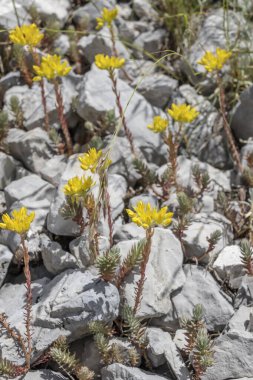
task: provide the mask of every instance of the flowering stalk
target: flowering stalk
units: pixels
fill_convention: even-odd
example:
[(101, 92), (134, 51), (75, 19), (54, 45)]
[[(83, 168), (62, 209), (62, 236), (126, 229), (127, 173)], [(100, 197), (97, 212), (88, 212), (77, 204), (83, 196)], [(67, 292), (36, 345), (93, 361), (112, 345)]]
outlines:
[(133, 141), (133, 137), (131, 132), (127, 126), (125, 115), (123, 109), (121, 102), (120, 95), (118, 88), (116, 74), (115, 76), (115, 72), (112, 68), (112, 70), (109, 70), (109, 76), (112, 82), (112, 89), (115, 95), (116, 99), (116, 103), (123, 126), (125, 133), (130, 145), (131, 153), (134, 155), (136, 155)]
[(219, 72), (217, 72), (217, 77), (216, 77), (219, 90), (219, 99), (220, 109), (223, 121), (223, 126), (227, 139), (228, 144), (232, 158), (238, 169), (241, 174), (243, 173), (243, 168), (241, 162), (240, 155), (236, 146), (230, 127), (227, 118), (226, 114), (225, 99), (225, 95), (223, 86), (222, 79)]
[(32, 337), (31, 330), (32, 308), (32, 295), (31, 280), (31, 276), (29, 262), (29, 254), (28, 249), (25, 243), (25, 239), (24, 235), (21, 235), (21, 244), (23, 252), (24, 264), (24, 272), (26, 280), (26, 291), (27, 289), (26, 296), (25, 316), (26, 336), (27, 341), (26, 358), (26, 369), (29, 370), (30, 368), (31, 357), (32, 349)]
[(150, 254), (151, 251), (152, 237), (154, 233), (154, 229), (150, 228), (146, 230), (146, 243), (142, 253), (142, 259), (140, 267), (140, 278), (136, 285), (135, 298), (135, 302), (133, 312), (134, 310), (134, 314), (136, 314), (139, 308), (141, 303), (143, 290), (144, 286), (146, 273), (146, 269)]
[(61, 91), (58, 83), (56, 79), (54, 82), (54, 88), (56, 97), (57, 109), (58, 115), (61, 125), (62, 130), (65, 138), (66, 143), (69, 156), (73, 154), (73, 149), (72, 142), (68, 127), (65, 116), (64, 115), (64, 108), (62, 96)]

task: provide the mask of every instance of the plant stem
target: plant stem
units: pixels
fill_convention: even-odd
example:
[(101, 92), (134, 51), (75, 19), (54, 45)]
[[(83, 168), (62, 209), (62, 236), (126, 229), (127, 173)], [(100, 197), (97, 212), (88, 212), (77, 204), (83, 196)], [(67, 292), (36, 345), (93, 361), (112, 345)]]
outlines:
[(68, 127), (65, 116), (64, 115), (64, 111), (63, 100), (59, 85), (56, 79), (54, 82), (54, 87), (56, 96), (57, 108), (58, 115), (61, 125), (62, 130), (64, 135), (67, 147), (68, 154), (69, 156), (73, 154), (73, 149), (72, 142)]
[(240, 173), (243, 173), (243, 169), (240, 158), (240, 155), (236, 146), (226, 115), (225, 98), (224, 87), (223, 89), (222, 79), (219, 72), (218, 74), (217, 72), (217, 83), (219, 90), (219, 100), (221, 113), (223, 121), (223, 126), (227, 139), (227, 140), (231, 155), (233, 159), (234, 163), (237, 167)]
[(112, 89), (116, 97), (116, 103), (119, 113), (123, 126), (125, 133), (130, 145), (131, 153), (135, 156), (136, 156), (135, 149), (133, 141), (133, 137), (131, 132), (127, 126), (126, 120), (121, 102), (120, 98), (120, 94), (118, 90), (117, 79), (115, 75), (115, 71), (114, 70), (110, 70), (109, 72), (109, 76), (112, 82)]
[(133, 311), (135, 315), (136, 314), (139, 308), (141, 303), (143, 290), (145, 281), (146, 269), (150, 254), (151, 251), (152, 237), (155, 231), (151, 228), (150, 228), (146, 230), (146, 238), (147, 240), (144, 248), (142, 254), (142, 259), (140, 267), (140, 278), (138, 282), (137, 283), (135, 294), (135, 303)]
[(29, 370), (30, 368), (31, 357), (32, 349), (32, 338), (31, 329), (32, 307), (32, 297), (31, 278), (31, 274), (29, 264), (29, 254), (28, 249), (25, 243), (25, 239), (24, 236), (21, 236), (21, 244), (23, 252), (24, 262), (24, 271), (26, 282), (26, 287), (27, 291), (26, 296), (25, 317), (26, 335), (27, 340), (26, 361), (26, 369)]

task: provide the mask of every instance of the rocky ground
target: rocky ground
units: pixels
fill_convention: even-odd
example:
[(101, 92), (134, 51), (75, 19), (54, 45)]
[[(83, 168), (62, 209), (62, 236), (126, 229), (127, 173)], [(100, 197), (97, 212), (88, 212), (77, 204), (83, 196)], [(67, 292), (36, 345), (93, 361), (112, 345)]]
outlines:
[[(253, 126), (252, 63), (252, 1), (231, 1), (226, 10), (222, 1), (203, 1), (203, 13), (193, 13), (189, 18), (176, 56), (167, 52), (175, 49), (175, 30), (170, 30), (159, 2), (146, 0), (119, 1), (113, 0), (78, 1), (64, 0), (16, 0), (16, 9), (22, 22), (34, 21), (36, 15), (42, 26), (58, 30), (50, 34), (40, 53), (55, 52), (68, 60), (73, 68), (69, 75), (63, 78), (61, 86), (64, 100), (64, 110), (74, 144), (75, 153), (69, 157), (58, 150), (62, 139), (52, 84), (46, 83), (46, 93), (50, 122), (53, 132), (49, 135), (43, 127), (44, 117), (39, 84), (27, 85), (12, 55), (7, 32), (18, 24), (11, 0), (0, 0), (1, 51), (0, 106), (8, 114), (9, 128), (1, 143), (0, 160), (0, 214), (25, 206), (37, 214), (27, 239), (31, 260), (33, 299), (33, 369), (23, 378), (27, 380), (70, 378), (53, 362), (38, 364), (38, 360), (61, 335), (66, 337), (72, 353), (102, 380), (157, 380), (161, 379), (180, 380), (194, 379), (194, 370), (184, 351), (185, 337), (181, 320), (192, 316), (194, 306), (202, 304), (205, 325), (212, 342), (213, 362), (201, 376), (202, 380), (253, 380), (253, 276), (244, 265), (239, 244), (242, 238), (252, 239), (252, 211), (251, 190), (233, 167), (222, 126), (215, 83), (197, 63), (204, 51), (230, 47), (236, 53), (231, 65), (224, 69), (228, 115), (244, 166), (252, 151)], [(178, 182), (189, 191), (196, 187), (191, 169), (197, 164), (210, 175), (210, 186), (201, 199), (200, 207), (191, 214), (189, 226), (184, 232), (183, 248), (172, 228), (155, 228), (141, 306), (138, 315), (146, 326), (146, 361), (142, 358), (135, 367), (120, 361), (104, 366), (88, 326), (90, 322), (98, 320), (111, 325), (120, 315), (120, 296), (115, 284), (100, 279), (94, 265), (90, 265), (87, 234), (79, 235), (79, 226), (70, 219), (64, 219), (59, 212), (64, 202), (63, 186), (75, 175), (83, 175), (77, 158), (92, 145), (105, 149), (110, 145), (112, 163), (108, 170), (108, 183), (113, 221), (114, 243), (124, 258), (132, 246), (145, 236), (145, 231), (128, 219), (124, 208), (131, 208), (140, 200), (156, 205), (163, 204), (150, 187), (145, 186), (133, 163), (128, 142), (123, 131), (112, 138), (118, 115), (108, 74), (94, 66), (94, 58), (97, 53), (112, 54), (113, 48), (107, 28), (96, 31), (96, 20), (103, 7), (111, 8), (117, 5), (119, 12), (115, 25), (117, 36), (116, 50), (126, 59), (125, 69), (120, 71), (118, 81), (123, 107), (131, 100), (126, 111), (126, 120), (135, 144), (150, 168), (159, 176), (166, 168), (167, 152), (162, 137), (146, 129), (155, 115), (164, 115), (171, 103), (186, 102), (200, 111), (197, 119), (187, 127), (187, 147), (183, 142), (178, 155)], [(24, 286), (23, 264), (19, 254), (20, 238), (13, 232), (0, 230), (0, 312), (8, 315), (9, 323), (24, 334), (23, 313), (26, 290)], [(0, 337), (0, 356), (21, 365), (25, 362), (12, 341), (3, 333)], [(138, 269), (124, 281), (124, 296), (126, 304), (133, 305), (135, 285), (140, 276)], [(101, 217), (99, 225), (99, 251), (105, 252), (109, 243), (108, 223)], [(172, 193), (166, 203), (177, 217), (179, 207), (176, 193)], [(113, 337), (124, 353), (132, 344), (124, 337), (117, 334)], [(210, 235), (217, 230), (222, 234), (216, 245), (207, 253)], [(11, 102), (13, 95), (19, 99), (20, 113), (14, 112)], [(31, 3), (37, 7), (31, 15)], [(168, 54), (158, 64), (157, 59)]]

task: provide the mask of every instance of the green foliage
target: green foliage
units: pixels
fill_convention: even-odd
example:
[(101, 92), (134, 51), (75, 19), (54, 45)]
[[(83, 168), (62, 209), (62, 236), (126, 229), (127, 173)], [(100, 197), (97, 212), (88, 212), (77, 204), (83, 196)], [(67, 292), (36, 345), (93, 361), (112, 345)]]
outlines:
[(8, 116), (7, 112), (3, 111), (0, 111), (0, 144), (1, 144), (7, 133), (9, 124), (8, 123)]
[(203, 193), (209, 189), (211, 181), (208, 172), (205, 170), (201, 170), (199, 165), (194, 165), (192, 169), (193, 178), (199, 189), (199, 194), (202, 195)]
[(194, 204), (194, 200), (188, 196), (185, 192), (182, 191), (177, 194), (178, 206), (178, 213), (180, 216), (184, 216), (190, 213), (192, 210)]
[(199, 330), (204, 327), (203, 312), (203, 308), (201, 304), (198, 304), (194, 306), (191, 318), (182, 318), (181, 321), (181, 325), (186, 331), (185, 336), (186, 334), (186, 342), (185, 353), (190, 354), (196, 343), (196, 340)]
[(18, 98), (18, 97), (13, 95), (10, 99), (10, 105), (11, 111), (15, 119), (15, 124), (16, 124), (18, 128), (23, 128), (23, 124), (24, 118), (22, 107)]
[(123, 261), (123, 262), (120, 267), (118, 276), (117, 281), (117, 287), (119, 288), (122, 283), (127, 275), (133, 270), (135, 266), (139, 265), (142, 259), (142, 254), (146, 243), (146, 239), (143, 239), (138, 242), (134, 244), (128, 253), (126, 258)]
[(195, 376), (197, 380), (201, 378), (200, 377), (207, 369), (209, 367), (213, 365), (213, 357), (212, 342), (205, 328), (203, 328), (198, 331), (195, 344), (193, 351), (193, 365), (195, 372)]
[(96, 335), (97, 334), (102, 334), (106, 336), (112, 336), (113, 330), (112, 332), (112, 328), (108, 325), (107, 325), (100, 321), (93, 321), (89, 323), (89, 330), (92, 334)]
[(147, 342), (146, 341), (145, 335), (146, 327), (141, 323), (140, 319), (136, 317), (133, 310), (130, 306), (126, 305), (123, 308), (122, 312), (122, 316), (124, 323), (124, 333), (130, 340), (132, 342), (142, 349), (146, 347)]
[(241, 259), (241, 261), (245, 268), (248, 275), (253, 275), (253, 250), (251, 246), (249, 241), (247, 239), (243, 239), (240, 243)]
[(15, 365), (11, 362), (5, 359), (0, 359), (0, 375), (3, 376), (7, 376), (8, 378), (12, 378), (16, 377), (16, 369)]
[(150, 186), (154, 184), (159, 182), (159, 179), (155, 172), (150, 169), (146, 163), (142, 160), (138, 158), (135, 158), (133, 161), (133, 165), (136, 171), (141, 175), (142, 179), (142, 183), (144, 187)]
[(120, 262), (120, 252), (118, 248), (113, 247), (110, 251), (101, 256), (98, 257), (96, 261), (96, 267), (98, 268), (99, 274), (105, 281), (111, 281), (115, 278), (115, 274), (116, 270), (117, 269)]
[(96, 345), (101, 356), (101, 360), (103, 364), (107, 365), (111, 363), (111, 352), (109, 342), (109, 338), (105, 336), (105, 335), (101, 333), (97, 333), (94, 338), (95, 342)]

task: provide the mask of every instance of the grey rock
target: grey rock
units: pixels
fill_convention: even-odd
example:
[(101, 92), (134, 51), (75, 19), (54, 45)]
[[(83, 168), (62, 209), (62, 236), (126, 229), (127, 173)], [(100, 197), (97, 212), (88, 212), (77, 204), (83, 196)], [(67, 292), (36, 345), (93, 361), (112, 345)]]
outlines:
[(178, 88), (178, 81), (166, 75), (160, 73), (156, 73), (149, 76), (145, 76), (140, 83), (140, 80), (133, 82), (132, 86), (137, 86), (137, 91), (141, 93), (151, 104), (157, 107), (162, 108), (166, 106), (169, 102), (172, 96), (174, 91)]
[[(12, 2), (7, 1), (5, 0), (1, 0), (0, 5), (1, 12), (0, 13), (0, 26), (5, 29), (11, 29), (15, 28), (18, 24), (18, 21), (14, 11)], [(20, 19), (24, 19), (29, 20), (29, 16), (25, 10), (22, 6), (22, 4), (19, 0), (19, 2), (16, 2), (16, 6), (17, 12), (20, 18)]]
[[(91, 34), (87, 36), (82, 37), (78, 42), (78, 47), (82, 55), (87, 59), (89, 63), (93, 63), (96, 55), (98, 54), (113, 55), (113, 47), (110, 35), (108, 28), (104, 28), (95, 34)], [(130, 57), (128, 51), (123, 44), (119, 41), (116, 35), (116, 48), (119, 55), (127, 59)]]
[(58, 186), (60, 181), (61, 176), (65, 169), (67, 164), (67, 160), (66, 156), (62, 155), (57, 155), (46, 161), (43, 167), (41, 167), (40, 172), (42, 178), (50, 183), (55, 186)]
[(190, 379), (190, 375), (187, 369), (179, 351), (176, 346), (171, 337), (169, 333), (162, 330), (158, 328), (148, 328), (147, 331), (148, 346), (147, 349), (148, 357), (151, 362), (153, 367), (158, 367), (166, 363), (170, 370), (173, 377), (178, 380), (185, 380)]
[(214, 364), (208, 368), (206, 372), (202, 377), (203, 380), (225, 380), (234, 378), (237, 379), (244, 377), (252, 377), (253, 370), (252, 357), (252, 349), (253, 337), (252, 333), (234, 330), (230, 330), (226, 335), (221, 336), (215, 340), (214, 348)]
[(145, 237), (145, 232), (142, 227), (138, 227), (136, 224), (131, 222), (132, 223), (128, 223), (118, 226), (114, 233), (114, 240), (118, 242), (119, 241), (126, 240), (130, 240), (134, 239), (143, 238)]
[(18, 129), (14, 128), (9, 130), (6, 140), (11, 155), (23, 163), (24, 166), (29, 170), (36, 173), (40, 173), (45, 166), (46, 162), (53, 156), (54, 151), (52, 143), (46, 131), (38, 127), (28, 132)]
[[(136, 80), (138, 79), (140, 80), (142, 76), (143, 78), (147, 75), (152, 75), (156, 70), (155, 66), (153, 62), (142, 59), (137, 59), (133, 60), (129, 60), (125, 62), (124, 68), (130, 77)], [(123, 72), (119, 72), (119, 77), (125, 80), (125, 75)]]
[[(84, 173), (80, 166), (80, 163), (77, 155), (73, 155), (69, 160), (66, 168), (63, 173), (59, 185), (52, 203), (51, 202), (50, 210), (47, 221), (47, 227), (49, 231), (57, 235), (74, 236), (79, 235), (80, 228), (75, 222), (70, 219), (66, 220), (61, 216), (59, 212), (64, 203), (65, 199), (63, 188), (69, 179), (77, 175), (81, 177)], [(127, 187), (125, 179), (119, 175), (114, 174), (108, 176), (108, 192), (110, 196), (110, 202), (113, 220), (123, 211), (124, 205), (123, 199), (126, 193)], [(99, 180), (98, 176), (94, 176), (96, 183), (96, 185), (93, 190), (94, 197), (98, 197), (98, 184)], [(101, 217), (101, 224), (105, 225)]]
[(244, 90), (240, 97), (240, 100), (234, 110), (231, 122), (231, 128), (234, 134), (238, 140), (246, 140), (253, 137), (253, 130), (252, 115), (253, 117), (252, 108), (253, 101), (252, 99), (253, 91), (253, 87), (251, 86)]
[(177, 104), (186, 103), (197, 109), (199, 113), (198, 117), (191, 123), (185, 124), (185, 132), (187, 139), (187, 151), (193, 155), (198, 157), (200, 160), (208, 163), (215, 167), (222, 169), (227, 169), (231, 165), (229, 159), (227, 148), (225, 142), (225, 138), (222, 133), (222, 123), (219, 124), (220, 116), (216, 108), (212, 105), (210, 101), (203, 96), (198, 94), (196, 90), (191, 85), (186, 84), (180, 86), (177, 94), (173, 98), (173, 102)]
[(105, 7), (110, 9), (116, 6), (116, 1), (114, 0), (96, 0), (95, 4), (91, 3), (91, 2), (81, 7), (78, 7), (73, 13), (72, 17), (75, 24), (79, 26), (83, 26), (84, 19), (88, 30), (90, 30), (94, 29), (97, 24), (96, 19), (96, 18), (101, 16), (102, 9)]
[[(105, 282), (93, 276), (90, 272), (70, 269), (60, 274), (50, 281), (47, 279), (37, 281), (33, 283), (34, 291), (34, 304), (32, 309), (33, 321), (33, 361), (37, 359), (60, 335), (67, 336), (70, 342), (83, 337), (88, 334), (88, 323), (92, 321), (99, 320), (109, 324), (117, 317), (119, 304), (119, 295), (115, 286)], [(22, 334), (26, 331), (23, 322), (23, 311), (25, 299), (25, 289), (24, 285), (15, 285), (10, 284), (4, 285), (0, 292), (0, 310), (6, 314), (9, 318), (10, 323), (16, 327)], [(23, 363), (23, 359), (16, 353), (15, 346), (12, 340), (1, 337), (0, 340), (3, 356), (17, 363)], [(8, 303), (4, 300), (9, 299)]]
[[(115, 99), (111, 89), (111, 82), (107, 73), (93, 66), (91, 71), (88, 72), (84, 77), (78, 88), (79, 94), (79, 103), (77, 106), (77, 113), (83, 118), (92, 122), (94, 122), (99, 118), (105, 116), (106, 112), (115, 109)], [(132, 133), (135, 145), (135, 146), (139, 147), (145, 157), (148, 161), (155, 162), (159, 161), (159, 151), (162, 144), (161, 137), (153, 133), (147, 129), (147, 124), (150, 123), (155, 115), (161, 113), (159, 110), (153, 107), (139, 94), (135, 93), (129, 104), (125, 114), (128, 127)], [(124, 108), (133, 94), (133, 90), (126, 83), (119, 79), (118, 82), (118, 88), (121, 93), (121, 100), (123, 108)], [(118, 116), (118, 112), (116, 109), (116, 116)], [(164, 159), (164, 157), (160, 157), (160, 159)]]
[(157, 29), (153, 30), (150, 30), (146, 32), (142, 33), (134, 40), (134, 45), (138, 46), (138, 51), (137, 49), (133, 52), (134, 54), (137, 58), (141, 58), (145, 57), (144, 51), (151, 53), (155, 52), (160, 51), (164, 42), (166, 34), (166, 31), (163, 29)]
[(5, 196), (3, 191), (0, 191), (0, 214), (3, 214), (6, 210), (6, 201)]
[(235, 308), (239, 308), (242, 305), (252, 305), (253, 299), (253, 277), (251, 276), (245, 275), (242, 279), (242, 281), (239, 288), (235, 298), (234, 304)]
[(115, 363), (106, 367), (104, 367), (101, 371), (102, 380), (131, 380), (166, 380), (172, 380), (161, 376), (157, 375), (154, 373), (149, 372), (141, 370), (137, 368), (132, 367), (128, 367), (122, 364)]
[[(41, 90), (39, 84), (35, 82), (31, 89), (27, 85), (21, 86), (16, 86), (11, 88), (5, 93), (4, 100), (5, 105), (4, 110), (6, 110), (10, 116), (9, 119), (13, 119), (10, 107), (10, 98), (14, 95), (18, 97), (23, 111), (24, 119), (24, 126), (28, 131), (44, 124), (44, 114), (41, 97)], [(75, 88), (75, 77), (70, 74), (68, 76), (62, 78), (61, 90), (64, 104), (64, 113), (70, 123), (73, 116), (72, 105), (72, 100), (77, 94)], [(50, 125), (58, 121), (58, 115), (56, 105), (56, 100), (53, 85), (45, 81), (45, 94), (47, 101), (47, 108)]]
[[(185, 281), (185, 276), (182, 269), (183, 253), (179, 242), (169, 229), (156, 228), (152, 239), (152, 243), (150, 255), (146, 270), (146, 279), (143, 291), (143, 298), (139, 309), (137, 313), (138, 316), (146, 318), (156, 318), (167, 315), (171, 309), (170, 294), (183, 286)], [(127, 302), (130, 306), (134, 306), (136, 284), (140, 277), (139, 269), (136, 269), (136, 271), (129, 274), (124, 283), (124, 294)], [(117, 246), (120, 250), (122, 258), (123, 259), (136, 241), (125, 241), (117, 244)]]
[(41, 228), (44, 223), (49, 210), (50, 204), (54, 194), (54, 187), (43, 180), (37, 175), (33, 174), (22, 178), (16, 181), (14, 181), (5, 188), (5, 192), (6, 202), (7, 208), (15, 208), (26, 207), (30, 211), (35, 211), (35, 218), (31, 226), (32, 229), (36, 228)]
[(6, 275), (8, 271), (9, 266), (12, 260), (13, 255), (9, 248), (4, 245), (1, 245), (0, 243), (0, 287), (1, 287), (5, 279)]
[(47, 236), (44, 236), (42, 243), (42, 250), (41, 250), (43, 262), (46, 268), (50, 273), (54, 274), (58, 274), (62, 272), (67, 269), (72, 269), (77, 268), (77, 263), (75, 257), (68, 252), (64, 251), (59, 243), (51, 241)]
[(181, 351), (186, 347), (187, 343), (186, 334), (186, 330), (182, 329), (177, 329), (174, 336), (173, 340), (179, 350)]
[(101, 367), (102, 369), (103, 365), (98, 358), (98, 349), (95, 342), (94, 341), (94, 337), (92, 336), (88, 336), (90, 337), (85, 337), (70, 344), (70, 351), (76, 354), (81, 364), (88, 367), (89, 369), (93, 371), (97, 374), (100, 375)]
[(180, 293), (171, 298), (178, 318), (180, 319), (186, 317), (191, 318), (193, 307), (199, 303), (203, 306), (206, 325), (209, 330), (213, 331), (223, 329), (233, 314), (234, 310), (231, 304), (231, 300), (223, 294), (213, 277), (203, 267), (192, 265), (185, 265), (184, 269), (186, 277), (186, 281)]
[(57, 373), (53, 371), (47, 369), (43, 369), (41, 370), (33, 371), (29, 371), (25, 376), (14, 378), (17, 380), (64, 380), (68, 378), (64, 376), (60, 373)]
[(0, 189), (3, 190), (9, 183), (15, 179), (17, 162), (14, 160), (12, 156), (8, 155), (3, 152), (0, 152)]
[[(199, 161), (198, 159), (193, 157), (189, 159), (184, 156), (179, 156), (177, 159), (177, 180), (179, 184), (185, 188), (189, 187), (196, 191), (198, 189), (192, 173), (193, 168), (197, 165), (201, 171), (205, 171), (208, 173), (211, 183), (209, 189), (208, 194), (216, 197), (219, 191), (223, 191), (227, 192), (231, 191), (231, 183), (230, 185), (231, 177), (231, 171), (222, 171), (212, 166), (207, 163)], [(160, 176), (162, 176), (166, 169), (168, 165), (163, 165), (158, 169), (157, 174)]]
[(151, 1), (147, 0), (133, 0), (133, 10), (136, 15), (140, 18), (142, 18), (154, 21), (154, 18), (158, 18), (158, 14), (157, 13), (152, 5)]
[[(72, 254), (76, 259), (79, 264), (80, 267), (86, 267), (92, 264), (91, 256), (89, 247), (88, 238), (86, 235), (85, 236), (81, 236), (74, 239), (70, 242), (69, 247), (70, 251)], [(110, 246), (108, 238), (107, 238), (103, 236), (99, 236), (98, 239), (99, 253), (104, 253)]]
[[(232, 239), (231, 228), (231, 223), (225, 218), (221, 215), (215, 212), (210, 214), (199, 213), (194, 215), (191, 223), (189, 227), (185, 232), (184, 239), (184, 244), (187, 257), (196, 257), (197, 259), (203, 256), (202, 260), (200, 261), (205, 263), (209, 261), (209, 259), (215, 257), (221, 250), (227, 246)], [(207, 240), (217, 229), (221, 232), (221, 237), (217, 243), (214, 248), (209, 254), (204, 257), (204, 255), (208, 248), (209, 244)]]
[(62, 56), (63, 56), (69, 51), (71, 44), (70, 46), (70, 41), (69, 36), (65, 35), (66, 34), (61, 34), (54, 42), (54, 49), (56, 53)]
[(246, 331), (253, 332), (253, 309), (251, 306), (247, 306), (241, 305), (230, 320), (228, 326), (229, 330)]
[(32, 5), (36, 6), (36, 9), (41, 18), (44, 20), (48, 19), (48, 17), (53, 17), (57, 19), (63, 27), (64, 24), (67, 20), (69, 11), (71, 6), (71, 2), (68, 0), (43, 0), (45, 1), (41, 2), (38, 0), (19, 0), (19, 4), (20, 3), (25, 7), (23, 8), (28, 7)]
[(241, 281), (241, 278), (245, 273), (244, 265), (242, 264), (240, 247), (236, 245), (232, 245), (226, 247), (221, 251), (216, 259), (213, 264), (213, 268), (222, 280), (229, 280), (230, 286), (239, 288), (238, 287)]
[(9, 72), (9, 73), (3, 76), (0, 80), (0, 98), (2, 103), (3, 99), (3, 98), (7, 90), (12, 87), (15, 86), (21, 85), (22, 83), (21, 77), (19, 72)]

